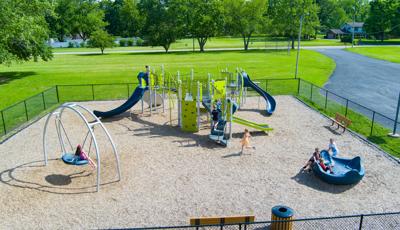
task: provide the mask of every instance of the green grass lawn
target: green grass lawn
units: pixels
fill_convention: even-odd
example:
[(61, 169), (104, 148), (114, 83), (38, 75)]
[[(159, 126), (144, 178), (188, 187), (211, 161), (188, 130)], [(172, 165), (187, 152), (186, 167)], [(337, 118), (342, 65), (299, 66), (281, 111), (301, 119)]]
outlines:
[[(286, 52), (274, 51), (252, 51), (246, 52), (232, 51), (230, 52), (182, 53), (137, 54), (129, 53), (120, 53), (101, 55), (56, 55), (52, 61), (46, 62), (31, 62), (20, 64), (14, 64), (10, 67), (0, 66), (0, 109), (27, 98), (57, 84), (85, 84), (108, 83), (137, 83), (136, 75), (139, 71), (143, 71), (146, 64), (159, 68), (163, 63), (167, 72), (175, 73), (179, 70), (183, 74), (188, 74), (193, 67), (196, 77), (205, 78), (207, 73), (218, 74), (221, 69), (229, 68), (233, 72), (237, 66), (247, 70), (253, 79), (262, 78), (289, 78), (294, 76), (296, 53), (292, 52), (288, 56)], [(314, 51), (301, 50), (298, 76), (321, 86), (328, 78), (335, 66), (334, 61), (327, 57)]]
[(355, 48), (348, 48), (345, 50), (352, 52), (367, 56), (373, 58), (389, 61), (397, 63), (400, 63), (400, 47), (359, 47)]
[[(214, 37), (207, 41), (205, 48), (206, 50), (212, 48), (243, 48), (243, 42), (242, 38)], [(278, 47), (288, 47), (288, 41), (284, 39), (274, 40), (269, 39), (271, 38), (259, 37), (253, 37), (249, 45), (250, 48), (265, 48), (274, 49)], [(332, 39), (319, 39), (301, 41), (301, 46), (336, 46), (345, 45), (339, 41), (341, 40)], [(140, 47), (117, 47), (106, 49), (106, 51), (137, 51), (141, 50), (145, 51), (152, 50), (163, 50), (163, 47), (156, 47), (142, 46)], [(172, 44), (170, 49), (174, 50), (187, 49), (193, 49), (193, 39), (181, 39)], [(95, 48), (55, 48), (53, 52), (100, 52), (100, 50)], [(200, 50), (196, 39), (194, 43), (195, 50)], [(295, 42), (295, 43), (297, 47), (297, 42)]]

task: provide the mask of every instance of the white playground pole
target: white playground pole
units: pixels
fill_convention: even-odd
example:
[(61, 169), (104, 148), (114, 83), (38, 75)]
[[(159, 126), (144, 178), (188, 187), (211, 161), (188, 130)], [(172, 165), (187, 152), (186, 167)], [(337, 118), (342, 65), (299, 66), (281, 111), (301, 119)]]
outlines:
[(196, 99), (197, 103), (197, 127), (199, 131), (200, 129), (200, 83), (201, 82), (197, 81), (197, 101)]
[(181, 103), (182, 93), (181, 86), (180, 73), (178, 70), (177, 74), (178, 82), (178, 126), (181, 127)]
[[(159, 82), (157, 81), (157, 83), (154, 79), (154, 93), (153, 91), (154, 97), (154, 110), (157, 114), (157, 101), (156, 97), (157, 93), (157, 85), (155, 85)], [(155, 72), (155, 69), (153, 67), (153, 74), (156, 78)], [(158, 80), (158, 76), (157, 75), (157, 80)]]
[(162, 112), (165, 113), (165, 77), (164, 66), (163, 63), (161, 67), (162, 69), (162, 77), (163, 81), (162, 86), (162, 106), (163, 106), (162, 108)]
[[(150, 108), (150, 117), (152, 114), (152, 103), (153, 105), (152, 96), (152, 83), (151, 72), (150, 70), (148, 78), (149, 80), (149, 91), (150, 105), (149, 104)], [(150, 67), (149, 65), (149, 69), (151, 69)]]

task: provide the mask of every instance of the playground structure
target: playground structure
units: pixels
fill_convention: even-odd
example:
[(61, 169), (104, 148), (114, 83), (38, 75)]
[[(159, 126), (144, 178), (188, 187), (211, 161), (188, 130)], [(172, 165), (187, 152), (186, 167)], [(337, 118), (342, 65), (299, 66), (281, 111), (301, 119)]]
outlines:
[[(236, 69), (236, 73), (230, 72), (226, 69), (221, 71), (221, 77), (215, 78), (210, 74), (207, 75), (207, 82), (195, 80), (193, 68), (190, 73), (182, 76), (178, 70), (176, 76), (166, 74), (162, 65), (160, 74), (153, 70), (137, 74), (139, 83), (132, 95), (127, 101), (120, 106), (112, 110), (106, 112), (94, 111), (95, 115), (102, 118), (111, 117), (122, 113), (129, 109), (141, 100), (142, 112), (144, 114), (144, 102), (148, 103), (150, 110), (150, 114), (159, 107), (162, 106), (162, 111), (165, 112), (166, 91), (168, 94), (169, 108), (173, 107), (175, 103), (173, 94), (176, 94), (178, 110), (178, 126), (185, 132), (198, 132), (200, 129), (202, 105), (210, 115), (215, 105), (219, 113), (219, 119), (218, 124), (215, 128), (211, 123), (210, 139), (224, 146), (228, 146), (228, 142), (232, 137), (232, 123), (236, 123), (242, 125), (253, 128), (260, 131), (267, 132), (274, 130), (264, 123), (261, 124), (241, 118), (232, 115), (239, 109), (241, 104), (245, 103), (244, 98), (247, 94), (246, 86), (252, 88), (264, 98), (266, 102), (266, 114), (271, 115), (275, 111), (276, 105), (274, 98), (250, 80), (250, 78), (246, 72), (242, 70)], [(172, 126), (171, 113), (170, 115), (170, 123)], [(157, 94), (157, 91), (162, 91), (162, 94)]]
[(88, 153), (88, 157), (90, 157), (90, 153), (93, 144), (95, 150), (96, 160), (97, 179), (96, 180), (96, 191), (99, 191), (101, 180), (100, 176), (101, 170), (101, 163), (100, 159), (101, 154), (99, 149), (94, 127), (98, 126), (105, 133), (112, 148), (115, 159), (117, 174), (117, 181), (121, 180), (120, 164), (117, 149), (111, 136), (101, 121), (87, 108), (81, 105), (73, 103), (67, 103), (62, 105), (48, 115), (45, 124), (43, 132), (43, 152), (45, 165), (48, 165), (48, 150), (47, 135), (49, 122), (54, 116), (55, 125), (58, 139), (61, 151), (61, 158), (65, 163), (79, 166), (88, 164), (90, 162), (86, 159), (80, 159), (74, 152), (74, 145), (68, 135), (67, 129), (63, 121), (63, 113), (67, 110), (74, 112), (83, 122), (87, 128), (87, 132), (83, 141), (78, 144), (82, 144), (82, 149), (84, 149), (87, 142), (89, 142)]
[(313, 169), (314, 173), (320, 178), (324, 181), (331, 184), (343, 185), (354, 184), (359, 182), (363, 178), (365, 171), (361, 161), (361, 158), (358, 156), (352, 159), (348, 159), (337, 157), (333, 157), (325, 150), (321, 151), (321, 156), (324, 160), (326, 165), (335, 165), (332, 168), (333, 172), (332, 174), (322, 169), (319, 164), (314, 164)]

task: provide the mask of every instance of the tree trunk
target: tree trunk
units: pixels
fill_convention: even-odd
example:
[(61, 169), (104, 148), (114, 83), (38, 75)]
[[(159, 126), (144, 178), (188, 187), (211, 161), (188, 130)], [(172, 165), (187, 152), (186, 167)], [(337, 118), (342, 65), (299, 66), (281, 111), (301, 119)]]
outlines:
[(207, 38), (201, 37), (199, 38), (198, 39), (199, 46), (200, 48), (200, 52), (204, 52), (204, 47), (207, 41)]
[(294, 49), (295, 49), (295, 38), (292, 34), (291, 39), (291, 48)]
[(251, 36), (251, 34), (250, 32), (247, 36), (244, 34), (242, 34), (244, 45), (244, 50), (247, 51), (248, 49), (249, 44)]
[(164, 48), (166, 53), (168, 53), (168, 52), (170, 46), (170, 44), (165, 44), (164, 46), (163, 44), (163, 48)]
[(104, 53), (104, 47), (99, 48), (101, 49), (102, 56)]

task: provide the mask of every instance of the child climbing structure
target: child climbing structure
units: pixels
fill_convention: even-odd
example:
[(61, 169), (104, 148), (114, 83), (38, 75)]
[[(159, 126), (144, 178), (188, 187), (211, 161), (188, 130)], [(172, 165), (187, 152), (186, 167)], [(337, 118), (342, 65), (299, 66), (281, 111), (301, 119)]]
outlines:
[(209, 74), (208, 79), (208, 94), (203, 97), (202, 103), (209, 113), (212, 113), (211, 107), (216, 108), (219, 114), (219, 119), (216, 125), (211, 125), (211, 133), (209, 136), (210, 139), (224, 146), (227, 146), (229, 140), (232, 136), (232, 123), (236, 123), (266, 132), (274, 130), (267, 125), (269, 124), (261, 124), (232, 115), (238, 110), (240, 106), (241, 99), (243, 96), (244, 83), (246, 82), (242, 74), (238, 71), (237, 76), (227, 71), (222, 71), (221, 74), (224, 79), (222, 80), (212, 80)]

